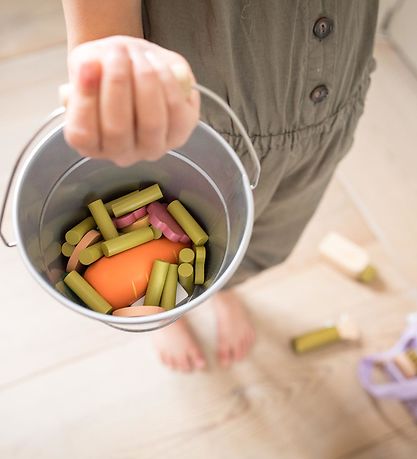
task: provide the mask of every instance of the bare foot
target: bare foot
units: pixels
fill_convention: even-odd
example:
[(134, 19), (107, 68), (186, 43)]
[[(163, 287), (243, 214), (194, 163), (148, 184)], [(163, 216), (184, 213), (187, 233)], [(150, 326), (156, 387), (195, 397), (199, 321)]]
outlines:
[(175, 370), (179, 370), (185, 372), (189, 372), (196, 369), (200, 370), (206, 368), (206, 361), (201, 349), (192, 332), (185, 318), (181, 318), (172, 324), (157, 331), (152, 334), (153, 341), (162, 362), (166, 365)]
[(229, 366), (234, 362), (243, 359), (248, 353), (252, 347), (255, 341), (255, 331), (243, 303), (235, 292), (231, 290), (219, 292), (214, 298), (214, 305), (217, 319), (218, 333), (218, 358), (221, 365), (225, 367)]

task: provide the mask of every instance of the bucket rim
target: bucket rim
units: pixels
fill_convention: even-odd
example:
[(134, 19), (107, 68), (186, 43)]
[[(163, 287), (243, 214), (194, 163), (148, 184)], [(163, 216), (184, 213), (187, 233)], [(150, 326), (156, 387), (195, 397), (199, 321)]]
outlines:
[[(195, 129), (200, 128), (216, 138), (229, 154), (241, 174), (247, 207), (247, 217), (241, 243), (232, 261), (219, 278), (213, 284), (197, 297), (179, 307), (157, 314), (138, 317), (119, 317), (96, 312), (69, 299), (59, 292), (40, 275), (34, 267), (29, 258), (24, 247), (18, 223), (18, 206), (20, 191), (30, 164), (44, 145), (55, 135), (63, 129), (65, 123), (62, 122), (45, 134), (40, 140), (35, 139), (27, 148), (31, 148), (35, 144), (24, 163), (18, 175), (13, 196), (12, 215), (13, 225), (16, 236), (18, 251), (26, 267), (33, 277), (41, 286), (47, 292), (56, 300), (68, 308), (80, 314), (107, 324), (116, 325), (142, 325), (165, 321), (167, 325), (173, 322), (192, 309), (205, 301), (224, 286), (231, 277), (241, 262), (246, 252), (249, 243), (254, 221), (254, 200), (249, 178), (239, 156), (220, 134), (210, 126), (200, 120)], [(181, 155), (181, 151), (174, 150), (177, 154)]]

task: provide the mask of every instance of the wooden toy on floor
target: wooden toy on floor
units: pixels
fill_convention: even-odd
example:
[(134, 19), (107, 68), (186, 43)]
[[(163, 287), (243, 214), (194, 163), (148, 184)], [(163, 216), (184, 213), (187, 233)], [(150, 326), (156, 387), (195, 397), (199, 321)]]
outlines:
[(342, 272), (352, 278), (365, 283), (369, 283), (376, 279), (377, 275), (377, 271), (371, 263), (369, 254), (362, 248), (348, 239), (336, 233), (332, 232), (325, 237), (320, 244), (319, 249), (320, 254), (330, 263)]
[[(374, 354), (362, 358), (358, 366), (358, 375), (360, 383), (369, 394), (378, 399), (386, 399), (397, 400), (403, 403), (416, 421), (417, 419), (417, 377), (415, 373), (416, 366), (417, 346), (417, 322), (411, 321), (397, 342), (391, 348), (386, 351), (380, 351)], [(380, 382), (373, 376), (376, 368), (386, 374), (388, 381)]]
[(339, 319), (335, 325), (326, 327), (308, 332), (292, 339), (291, 343), (293, 350), (297, 353), (303, 353), (315, 349), (317, 349), (336, 342), (345, 341), (357, 342), (360, 338), (360, 332), (358, 327), (352, 319), (345, 315)]

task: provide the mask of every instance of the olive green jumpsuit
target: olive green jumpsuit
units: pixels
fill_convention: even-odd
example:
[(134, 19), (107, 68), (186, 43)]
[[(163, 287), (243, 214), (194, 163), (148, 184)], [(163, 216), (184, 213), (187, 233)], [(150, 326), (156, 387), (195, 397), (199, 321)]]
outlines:
[[(284, 260), (290, 253), (317, 207), (337, 165), (352, 145), (354, 132), (361, 115), (375, 62), (372, 55), (378, 8), (378, 0), (144, 0), (142, 9), (145, 38), (183, 55), (189, 62), (198, 81), (218, 94), (231, 105), (246, 127), (261, 161), (262, 171), (259, 184), (254, 193), (255, 207), (255, 224), (247, 254), (228, 286), (236, 284)], [(202, 119), (223, 135), (240, 156), (244, 164), (250, 164), (244, 143), (227, 114), (205, 98), (202, 104)]]

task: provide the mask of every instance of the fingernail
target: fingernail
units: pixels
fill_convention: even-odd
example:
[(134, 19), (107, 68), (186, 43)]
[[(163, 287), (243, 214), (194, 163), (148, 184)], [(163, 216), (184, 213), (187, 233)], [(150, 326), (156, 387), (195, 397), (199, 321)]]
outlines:
[(95, 61), (88, 61), (81, 63), (80, 67), (79, 76), (79, 81), (83, 89), (90, 90), (95, 90), (98, 86), (100, 78), (101, 72), (101, 66), (99, 62)]

